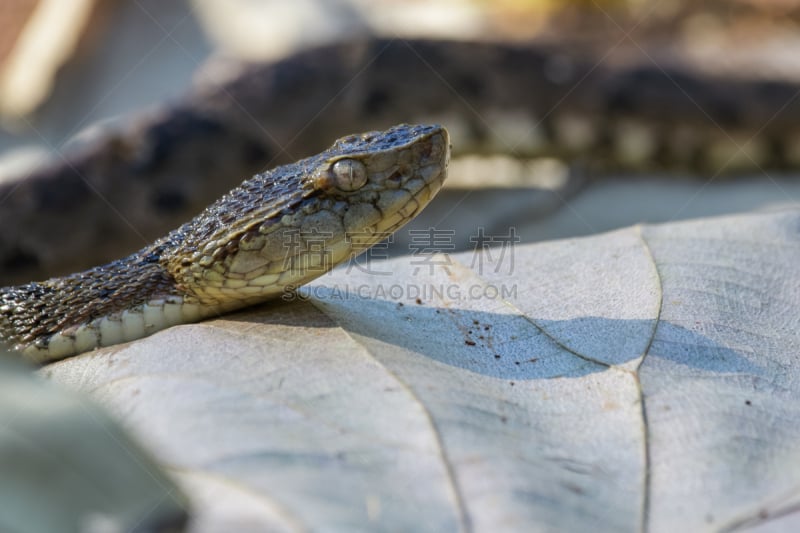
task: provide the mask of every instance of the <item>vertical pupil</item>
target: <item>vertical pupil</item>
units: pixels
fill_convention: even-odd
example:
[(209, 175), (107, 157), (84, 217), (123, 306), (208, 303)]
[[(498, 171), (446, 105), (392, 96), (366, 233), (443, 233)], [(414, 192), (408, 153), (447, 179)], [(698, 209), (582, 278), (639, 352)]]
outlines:
[(363, 164), (359, 161), (348, 159), (343, 159), (335, 163), (332, 170), (335, 177), (337, 187), (342, 190), (349, 191), (357, 190), (367, 182), (366, 169)]

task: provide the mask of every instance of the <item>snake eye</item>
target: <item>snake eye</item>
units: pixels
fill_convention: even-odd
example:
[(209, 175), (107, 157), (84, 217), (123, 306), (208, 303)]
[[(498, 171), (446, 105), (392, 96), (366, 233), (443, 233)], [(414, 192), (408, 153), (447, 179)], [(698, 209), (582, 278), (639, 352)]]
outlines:
[(335, 186), (342, 191), (354, 191), (364, 186), (367, 181), (367, 170), (364, 164), (358, 160), (350, 159), (342, 159), (335, 162), (331, 170)]

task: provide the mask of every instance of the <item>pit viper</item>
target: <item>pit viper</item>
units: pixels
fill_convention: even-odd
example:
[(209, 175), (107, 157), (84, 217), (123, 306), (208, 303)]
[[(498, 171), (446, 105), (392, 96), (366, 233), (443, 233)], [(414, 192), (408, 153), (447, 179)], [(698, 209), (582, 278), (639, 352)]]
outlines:
[(593, 177), (623, 169), (636, 174), (674, 172), (704, 179), (724, 173), (778, 171), (800, 167), (800, 86), (790, 79), (714, 73), (683, 63), (645, 60), (627, 63), (581, 52), (579, 47), (561, 43), (504, 43), (368, 38), (310, 48), (271, 63), (213, 62), (199, 72), (193, 85), (179, 98), (136, 112), (112, 124), (92, 127), (80, 140), (63, 147), (50, 162), (0, 178), (0, 286), (68, 274), (127, 255), (188, 220), (247, 176), (319, 152), (342, 133), (383, 129), (394, 124), (436, 122), (448, 127), (455, 153), (507, 153), (521, 158), (547, 156), (578, 164), (582, 173)]
[[(800, 167), (800, 92), (795, 81), (717, 75), (673, 65), (616, 63), (550, 45), (370, 38), (309, 49), (273, 63), (226, 65), (224, 76), (203, 75), (181, 99), (139, 113), (62, 151), (51, 163), (0, 181), (0, 284), (17, 285), (3, 290), (1, 335), (37, 360), (52, 359), (113, 341), (129, 339), (176, 322), (221, 312), (228, 307), (213, 302), (212, 292), (234, 291), (241, 280), (221, 281), (202, 278), (207, 287), (180, 284), (199, 274), (178, 263), (180, 246), (195, 246), (191, 254), (222, 239), (201, 221), (217, 220), (220, 227), (230, 223), (217, 201), (191, 224), (120, 262), (88, 271), (89, 287), (75, 290), (81, 275), (62, 277), (60, 282), (20, 283), (70, 273), (127, 254), (190, 218), (243, 177), (262, 171), (267, 165), (292, 162), (318, 150), (343, 132), (381, 129), (399, 122), (436, 122), (446, 125), (459, 152), (506, 152), (518, 156), (553, 156), (603, 169), (672, 170), (708, 177), (731, 171), (778, 171)], [(141, 277), (164, 298), (126, 293)], [(57, 297), (62, 306), (48, 304), (57, 286), (73, 295)], [(194, 231), (206, 232), (207, 244), (192, 240)], [(287, 191), (277, 188), (261, 210)], [(192, 294), (182, 312), (176, 312), (184, 296)], [(120, 312), (134, 318), (120, 327)], [(142, 265), (129, 274), (123, 272), (129, 265)], [(234, 195), (246, 195), (247, 181)], [(101, 280), (118, 285), (112, 292)]]
[(403, 125), (384, 130), (345, 136), (320, 154), (253, 176), (215, 202), (189, 222), (130, 256), (77, 274), (0, 289), (0, 337), (28, 359), (40, 363), (60, 359), (98, 347), (134, 340), (176, 324), (191, 322), (268, 300), (307, 282), (385, 238), (414, 217), (438, 192), (446, 176), (451, 145), (446, 129), (438, 125)]

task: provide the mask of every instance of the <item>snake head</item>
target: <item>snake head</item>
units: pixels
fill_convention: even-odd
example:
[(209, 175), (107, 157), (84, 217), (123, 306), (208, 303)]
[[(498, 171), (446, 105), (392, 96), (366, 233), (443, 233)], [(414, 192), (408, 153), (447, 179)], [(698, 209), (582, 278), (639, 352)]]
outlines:
[(256, 176), (228, 194), (171, 237), (176, 246), (166, 259), (167, 266), (181, 288), (204, 304), (236, 308), (279, 295), (289, 288), (304, 284), (387, 237), (414, 217), (437, 193), (445, 179), (450, 155), (449, 137), (446, 129), (438, 125), (403, 125), (388, 129), (343, 137), (322, 153)]

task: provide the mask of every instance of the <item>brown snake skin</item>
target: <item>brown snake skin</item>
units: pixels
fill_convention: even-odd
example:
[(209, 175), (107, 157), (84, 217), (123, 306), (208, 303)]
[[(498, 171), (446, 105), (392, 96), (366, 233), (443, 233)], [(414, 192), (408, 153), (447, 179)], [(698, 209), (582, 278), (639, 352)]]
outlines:
[(446, 177), (451, 145), (447, 131), (439, 125), (401, 125), (385, 130), (344, 136), (320, 154), (255, 175), (216, 201), (195, 218), (130, 256), (74, 274), (0, 289), (0, 338), (28, 359), (40, 363), (59, 359), (99, 347), (135, 340), (174, 325), (188, 323), (263, 302), (286, 294), (386, 238), (419, 214), (440, 189)]
[[(130, 118), (119, 128), (106, 131), (91, 144), (69, 152), (30, 175), (6, 178), (0, 185), (0, 286), (72, 272), (128, 254), (189, 219), (245, 176), (317, 152), (343, 133), (385, 128), (399, 122), (440, 122), (452, 132), (454, 151), (501, 151), (523, 156), (546, 154), (585, 161), (597, 170), (620, 168), (638, 171), (654, 169), (690, 170), (705, 176), (749, 168), (794, 169), (800, 161), (800, 105), (795, 84), (784, 81), (721, 79), (677, 67), (665, 70), (653, 65), (622, 67), (574, 56), (555, 46), (375, 39), (310, 49), (273, 64), (241, 65), (237, 73), (220, 83), (200, 83), (180, 100)], [(731, 158), (756, 133), (744, 156)]]

